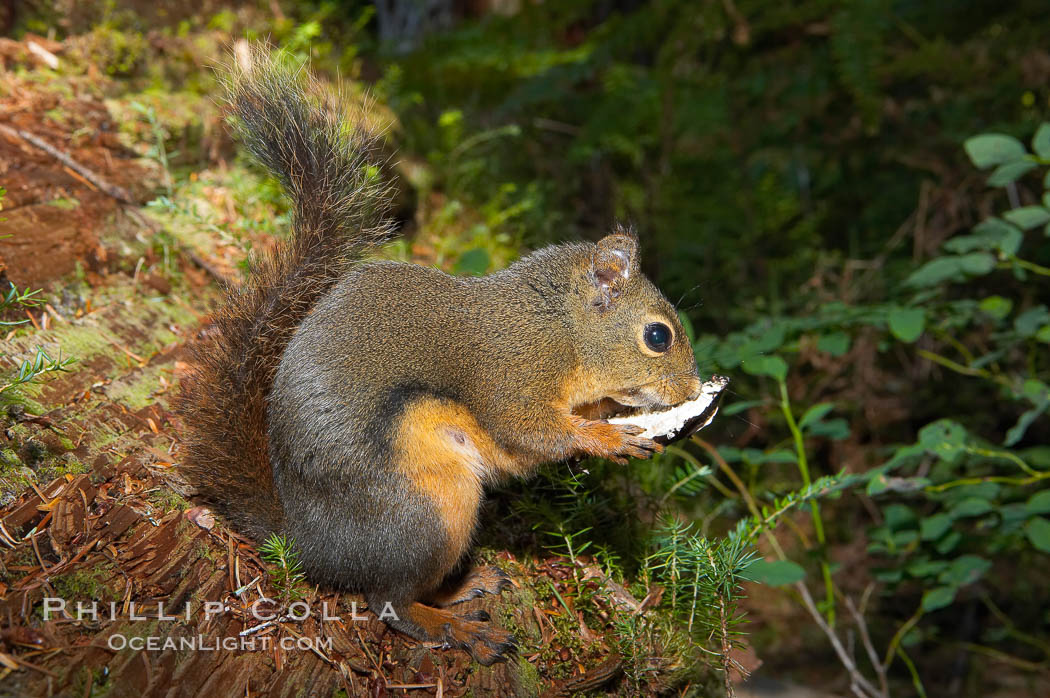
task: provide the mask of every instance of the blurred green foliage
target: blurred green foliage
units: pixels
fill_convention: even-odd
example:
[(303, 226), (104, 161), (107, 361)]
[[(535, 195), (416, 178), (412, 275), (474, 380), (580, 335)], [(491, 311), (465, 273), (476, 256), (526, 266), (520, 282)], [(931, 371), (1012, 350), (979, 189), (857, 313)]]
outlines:
[[(704, 303), (693, 315), (703, 325), (723, 332), (751, 319), (755, 312), (779, 313), (803, 306), (810, 295), (798, 290), (822, 268), (879, 255), (888, 237), (915, 209), (921, 180), (935, 177), (938, 185), (955, 185), (963, 163), (957, 145), (975, 132), (990, 127), (1028, 134), (1047, 113), (1046, 68), (1036, 69), (1047, 11), (1045, 3), (836, 1), (812, 0), (779, 6), (756, 0), (728, 3), (661, 0), (646, 3), (572, 0), (555, 3), (526, 3), (514, 17), (493, 17), (433, 36), (408, 57), (382, 57), (383, 76), (376, 89), (400, 114), (406, 147), (438, 163), (440, 185), (458, 195), (466, 191), (479, 203), (493, 199), (510, 181), (519, 200), (539, 200), (524, 215), (530, 241), (598, 236), (615, 218), (635, 221), (647, 244), (650, 266), (675, 298), (701, 282), (696, 294)], [(892, 255), (886, 261), (890, 274), (901, 260)]]

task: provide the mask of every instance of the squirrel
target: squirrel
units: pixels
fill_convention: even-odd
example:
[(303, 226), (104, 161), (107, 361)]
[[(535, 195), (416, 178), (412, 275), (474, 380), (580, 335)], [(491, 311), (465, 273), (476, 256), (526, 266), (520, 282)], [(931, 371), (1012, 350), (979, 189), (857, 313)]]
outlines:
[(247, 536), (260, 541), (276, 531), (293, 541), (307, 578), (318, 584), (360, 593), (390, 626), (416, 639), (468, 650), (483, 665), (503, 660), (516, 649), (512, 634), (495, 626), (484, 612), (456, 613), (455, 604), (508, 587), (509, 579), (495, 567), (477, 568), (449, 589), (472, 541), (485, 484), (528, 475), (543, 463), (595, 455), (622, 463), (663, 450), (636, 426), (610, 424), (592, 411), (600, 402), (651, 410), (676, 405), (699, 395), (701, 383), (692, 349), (673, 306), (639, 270), (638, 238), (621, 226), (600, 240), (547, 246), (486, 277), (456, 277), (422, 265), (375, 260), (374, 251), (392, 235), (390, 184), (384, 184), (381, 136), (355, 119), (347, 123), (345, 102), (264, 48), (253, 48), (247, 65), (234, 70), (227, 81), (227, 105), (235, 133), (253, 156), (280, 181), (291, 201), (291, 235), (267, 254), (251, 258), (246, 282), (230, 291), (214, 318), (215, 332), (197, 342), (176, 406), (184, 426), (180, 469), (204, 501)]

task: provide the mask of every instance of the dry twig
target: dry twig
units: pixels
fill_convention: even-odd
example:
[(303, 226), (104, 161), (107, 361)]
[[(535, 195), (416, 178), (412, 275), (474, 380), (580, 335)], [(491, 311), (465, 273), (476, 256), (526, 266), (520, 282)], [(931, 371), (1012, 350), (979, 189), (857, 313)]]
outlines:
[(112, 184), (85, 166), (75, 161), (67, 154), (57, 149), (38, 137), (25, 131), (0, 124), (0, 132), (12, 137), (20, 139), (46, 152), (57, 159), (66, 166), (78, 173), (109, 196), (123, 203), (130, 204), (136, 203), (129, 192), (121, 187)]

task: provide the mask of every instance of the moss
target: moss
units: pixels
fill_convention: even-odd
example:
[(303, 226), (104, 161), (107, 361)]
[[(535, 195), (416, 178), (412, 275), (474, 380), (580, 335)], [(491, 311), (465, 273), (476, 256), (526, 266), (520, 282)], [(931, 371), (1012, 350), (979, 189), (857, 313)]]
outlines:
[(544, 687), (544, 683), (537, 667), (524, 658), (520, 656), (516, 658), (516, 664), (519, 683), (521, 689), (520, 694), (529, 696), (540, 695)]
[(31, 437), (32, 433), (27, 425), (22, 422), (17, 422), (7, 427), (6, 431), (6, 435), (9, 440), (16, 443), (21, 442)]
[(90, 466), (80, 461), (68, 453), (60, 457), (62, 464), (56, 467), (56, 475), (77, 475), (86, 473), (91, 470)]
[(16, 548), (5, 561), (8, 566), (29, 567), (37, 564), (35, 553), (30, 545), (25, 545)]
[(199, 541), (193, 550), (199, 558), (205, 559), (217, 565), (224, 560), (223, 555), (204, 542)]
[[(78, 324), (68, 323), (54, 327), (47, 333), (47, 343), (33, 342), (43, 344), (44, 348), (53, 358), (57, 358), (60, 353), (62, 357), (74, 357), (79, 361), (83, 361), (113, 349), (105, 337), (93, 323), (87, 322)], [(29, 346), (19, 347), (24, 352), (28, 354)], [(26, 341), (19, 344), (28, 345), (32, 342)], [(75, 364), (69, 368), (75, 370)]]
[(27, 467), (19, 465), (10, 467), (4, 467), (0, 476), (0, 506), (5, 506), (36, 482), (33, 471)]
[(54, 108), (46, 111), (44, 113), (45, 118), (59, 125), (67, 125), (69, 122), (69, 116), (68, 112), (60, 108)]
[(536, 596), (530, 588), (516, 588), (509, 594), (505, 592), (498, 610), (498, 621), (500, 626), (513, 633), (520, 643), (528, 642), (538, 648), (542, 637), (539, 627), (532, 623), (523, 623), (519, 621), (521, 609), (532, 609), (537, 607), (538, 601)]
[[(146, 359), (180, 338), (169, 327), (195, 325), (198, 320), (191, 310), (161, 298), (141, 300), (141, 290), (129, 281), (109, 289), (92, 300), (96, 307), (123, 304), (116, 336), (107, 317), (92, 317), (55, 326), (45, 335), (27, 334), (12, 340), (6, 353), (16, 359), (31, 358), (39, 345), (52, 357), (72, 358), (76, 360), (68, 367), (71, 373), (90, 361), (94, 371), (107, 368), (96, 361), (100, 357), (106, 357), (119, 366), (131, 361), (122, 348)], [(157, 372), (164, 369), (148, 367), (145, 371), (126, 378), (123, 384), (115, 386), (117, 399), (122, 400), (129, 408), (136, 409), (152, 403), (151, 392), (160, 387)], [(28, 410), (39, 415), (50, 409), (38, 402), (45, 380), (28, 383), (3, 393), (4, 403), (22, 402)], [(129, 342), (128, 337), (139, 338)]]
[(100, 451), (109, 447), (121, 437), (122, 433), (115, 430), (105, 422), (101, 422), (91, 427), (90, 438), (90, 445), (93, 451)]
[(27, 439), (22, 445), (21, 451), (23, 458), (27, 465), (34, 466), (42, 462), (48, 454), (49, 450), (45, 444), (35, 439)]
[(24, 388), (28, 386), (22, 385), (7, 391), (3, 393), (1, 403), (6, 406), (12, 404), (19, 404), (28, 412), (32, 414), (45, 414), (48, 410), (45, 406), (26, 393)]
[(116, 577), (113, 564), (103, 564), (90, 569), (83, 569), (56, 576), (51, 579), (52, 586), (59, 597), (71, 603), (71, 608), (75, 608), (77, 601), (89, 602), (93, 600), (104, 601), (114, 601), (119, 599), (120, 595), (113, 589), (107, 585), (107, 581), (111, 581)]
[(0, 468), (6, 469), (9, 468), (21, 467), (23, 465), (17, 453), (12, 448), (5, 448), (0, 451)]
[(145, 62), (149, 49), (149, 45), (142, 33), (121, 31), (108, 24), (104, 24), (97, 27), (82, 37), (78, 47), (79, 59), (92, 63), (111, 76), (127, 76), (136, 73)]
[(177, 493), (165, 487), (161, 488), (150, 493), (149, 498), (154, 505), (163, 512), (178, 510), (181, 511), (190, 508), (191, 504), (187, 500)]
[(170, 374), (170, 367), (162, 365), (148, 366), (140, 370), (132, 372), (120, 380), (112, 382), (106, 391), (109, 398), (133, 411), (140, 409), (154, 403), (156, 391), (163, 389), (159, 379), (162, 374)]
[(47, 202), (47, 204), (64, 210), (74, 210), (79, 207), (80, 203), (78, 199), (71, 197), (67, 198), (56, 198)]

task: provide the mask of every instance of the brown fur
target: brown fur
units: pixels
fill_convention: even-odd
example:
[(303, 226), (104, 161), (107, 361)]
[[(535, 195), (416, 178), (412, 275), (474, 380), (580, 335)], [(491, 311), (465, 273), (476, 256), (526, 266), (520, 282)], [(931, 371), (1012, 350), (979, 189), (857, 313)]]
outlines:
[(465, 408), (445, 400), (423, 398), (404, 410), (397, 429), (393, 452), (396, 465), (416, 488), (433, 502), (447, 536), (447, 568), (451, 569), (466, 550), (471, 540), (482, 495), (483, 480), (487, 473), (495, 469), (498, 463), (508, 461), (507, 457)]
[(418, 628), (421, 636), (435, 642), (441, 642), (455, 648), (469, 650), (474, 658), (481, 664), (487, 666), (505, 660), (507, 652), (514, 650), (515, 644), (513, 635), (507, 631), (492, 625), (487, 614), (483, 612), (465, 615), (458, 615), (452, 612), (415, 603), (402, 613), (402, 621), (413, 625)]
[(507, 575), (497, 567), (491, 566), (485, 566), (474, 569), (461, 580), (450, 588), (442, 589), (427, 598), (428, 603), (440, 607), (447, 607), (468, 601), (487, 594), (497, 594), (504, 589), (511, 587), (512, 583)]
[(229, 518), (236, 527), (260, 541), (283, 526), (283, 509), (275, 491), (267, 439), (267, 399), (280, 358), (291, 336), (310, 307), (361, 257), (390, 235), (389, 191), (370, 176), (381, 151), (378, 135), (364, 129), (344, 130), (340, 102), (311, 81), (301, 77), (281, 59), (256, 48), (250, 55), (251, 64), (228, 78), (227, 107), (248, 150), (280, 178), (293, 200), (293, 236), (270, 254), (250, 259), (250, 271), (242, 287), (228, 289), (227, 301), (214, 317), (215, 333), (195, 344), (192, 371), (182, 380), (176, 407), (183, 421), (181, 473), (198, 488), (199, 496)]

